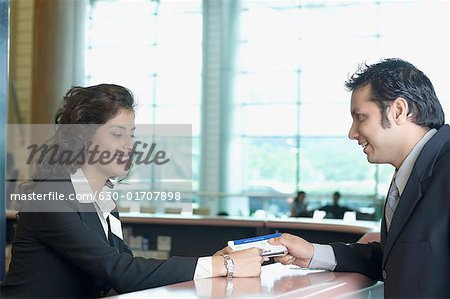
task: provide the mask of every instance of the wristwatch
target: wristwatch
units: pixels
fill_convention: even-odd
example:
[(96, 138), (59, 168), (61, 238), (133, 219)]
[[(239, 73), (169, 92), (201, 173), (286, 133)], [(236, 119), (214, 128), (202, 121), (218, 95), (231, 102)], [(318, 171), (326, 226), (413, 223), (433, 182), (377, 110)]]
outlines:
[(234, 263), (230, 256), (228, 254), (224, 254), (223, 256), (224, 260), (224, 264), (227, 270), (227, 278), (230, 279), (233, 277), (234, 269)]

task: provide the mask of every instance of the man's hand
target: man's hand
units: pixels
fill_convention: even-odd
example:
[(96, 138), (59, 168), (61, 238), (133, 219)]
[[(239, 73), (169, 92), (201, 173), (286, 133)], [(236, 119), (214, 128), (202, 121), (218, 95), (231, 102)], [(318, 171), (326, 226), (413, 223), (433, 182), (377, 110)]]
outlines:
[(283, 233), (281, 237), (276, 238), (269, 240), (269, 243), (273, 245), (284, 245), (288, 249), (288, 253), (285, 255), (280, 257), (276, 257), (275, 261), (279, 262), (285, 265), (293, 264), (302, 267), (308, 267), (314, 254), (314, 248), (312, 244), (305, 240), (297, 236), (291, 235), (292, 234)]

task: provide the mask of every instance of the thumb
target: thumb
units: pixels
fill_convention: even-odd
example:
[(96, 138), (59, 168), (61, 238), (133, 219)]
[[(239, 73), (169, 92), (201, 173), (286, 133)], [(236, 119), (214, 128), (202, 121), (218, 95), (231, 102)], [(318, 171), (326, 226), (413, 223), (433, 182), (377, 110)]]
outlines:
[(269, 240), (269, 244), (274, 245), (283, 245), (287, 247), (292, 243), (292, 235), (285, 233), (283, 233), (282, 236), (275, 238), (273, 238)]
[(283, 237), (279, 237), (275, 238), (269, 239), (269, 244), (274, 245), (282, 245), (282, 243), (281, 238)]

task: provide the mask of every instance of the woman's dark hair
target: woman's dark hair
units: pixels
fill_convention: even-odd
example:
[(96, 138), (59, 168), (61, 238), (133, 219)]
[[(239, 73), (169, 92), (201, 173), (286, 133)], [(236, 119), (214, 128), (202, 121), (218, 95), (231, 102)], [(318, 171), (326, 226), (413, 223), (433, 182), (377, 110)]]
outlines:
[(57, 111), (55, 117), (55, 124), (103, 124), (117, 115), (120, 109), (134, 111), (134, 99), (132, 93), (127, 89), (121, 86), (112, 84), (100, 84), (95, 86), (85, 87), (72, 87), (63, 98), (62, 104)]
[(393, 58), (382, 60), (378, 63), (370, 65), (365, 64), (359, 67), (358, 71), (349, 78), (345, 83), (346, 87), (351, 91), (356, 90), (366, 85), (370, 84), (372, 95), (372, 99), (378, 106), (381, 112), (382, 118), (381, 124), (385, 128), (390, 126), (386, 111), (390, 104), (392, 102), (399, 97), (403, 98), (407, 101), (409, 110), (408, 113), (414, 123), (420, 126), (428, 128), (440, 128), (444, 123), (444, 113), (431, 82), (425, 74), (410, 63), (400, 59)]
[(299, 192), (298, 190), (294, 199), (294, 202), (299, 202), (299, 197), (302, 196), (306, 197), (306, 192), (301, 190), (299, 190)]
[[(134, 111), (134, 99), (132, 93), (127, 89), (121, 86), (112, 84), (100, 84), (95, 86), (85, 87), (72, 87), (64, 97), (61, 105), (55, 115), (56, 132), (54, 136), (49, 140), (47, 145), (50, 150), (39, 163), (36, 163), (36, 169), (33, 179), (38, 180), (45, 179), (51, 176), (64, 177), (75, 172), (84, 162), (82, 154), (85, 153), (94, 134), (99, 125), (105, 124), (109, 120), (115, 117), (122, 109), (130, 111)], [(64, 158), (69, 154), (77, 158), (69, 163), (66, 163), (69, 159)], [(58, 163), (54, 163), (49, 159), (58, 160)]]

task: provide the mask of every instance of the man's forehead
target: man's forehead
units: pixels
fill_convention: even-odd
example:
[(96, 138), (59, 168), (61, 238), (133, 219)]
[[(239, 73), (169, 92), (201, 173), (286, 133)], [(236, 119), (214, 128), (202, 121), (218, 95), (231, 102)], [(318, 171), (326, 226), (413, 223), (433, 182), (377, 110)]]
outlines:
[(369, 85), (360, 88), (353, 91), (351, 95), (351, 107), (356, 106), (370, 102), (373, 102), (372, 97), (373, 97), (371, 89)]

